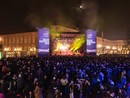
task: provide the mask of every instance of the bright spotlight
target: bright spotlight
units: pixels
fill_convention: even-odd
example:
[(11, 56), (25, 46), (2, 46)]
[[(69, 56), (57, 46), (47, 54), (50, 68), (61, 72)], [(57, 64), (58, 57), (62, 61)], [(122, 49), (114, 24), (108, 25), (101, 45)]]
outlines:
[(68, 49), (68, 45), (62, 45), (58, 48), (62, 51), (64, 51)]

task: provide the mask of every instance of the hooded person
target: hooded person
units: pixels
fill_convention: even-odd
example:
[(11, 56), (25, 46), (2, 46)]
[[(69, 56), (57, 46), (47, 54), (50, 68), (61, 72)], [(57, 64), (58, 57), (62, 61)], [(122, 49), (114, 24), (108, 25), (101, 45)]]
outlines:
[(42, 92), (42, 88), (41, 88), (39, 83), (37, 82), (36, 81), (36, 86), (34, 92), (34, 94), (35, 98), (44, 98)]

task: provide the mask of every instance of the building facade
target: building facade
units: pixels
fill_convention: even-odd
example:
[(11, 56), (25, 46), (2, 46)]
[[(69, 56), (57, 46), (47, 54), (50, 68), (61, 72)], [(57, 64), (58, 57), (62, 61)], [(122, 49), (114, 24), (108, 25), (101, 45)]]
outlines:
[(130, 54), (130, 47), (126, 46), (126, 40), (111, 40), (100, 37), (97, 37), (97, 54)]
[(1, 39), (0, 42), (2, 47), (1, 51), (2, 49), (2, 53), (4, 57), (10, 57), (19, 56), (17, 57), (21, 56), (34, 55), (38, 54), (37, 53), (37, 48), (38, 40), (38, 36), (37, 32), (26, 32), (22, 33), (12, 34), (1, 35), (0, 38)]

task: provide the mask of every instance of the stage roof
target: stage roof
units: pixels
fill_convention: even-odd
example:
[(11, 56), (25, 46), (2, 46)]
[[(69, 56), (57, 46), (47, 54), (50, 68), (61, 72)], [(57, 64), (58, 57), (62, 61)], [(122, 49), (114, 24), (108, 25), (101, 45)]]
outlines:
[(58, 25), (54, 25), (50, 27), (52, 33), (53, 32), (80, 32), (78, 30), (69, 28), (67, 27), (62, 26)]

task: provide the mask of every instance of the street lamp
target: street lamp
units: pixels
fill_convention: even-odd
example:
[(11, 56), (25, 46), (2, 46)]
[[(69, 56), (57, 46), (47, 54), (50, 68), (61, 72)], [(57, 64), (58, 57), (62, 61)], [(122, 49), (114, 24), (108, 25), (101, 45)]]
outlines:
[(99, 44), (98, 43), (97, 48), (102, 48), (102, 46), (103, 45)]
[(116, 47), (112, 47), (113, 51), (114, 50), (118, 49)]
[(106, 49), (110, 49), (111, 47), (110, 46), (106, 46)]
[(80, 5), (80, 9), (84, 8), (82, 7), (84, 6)]

